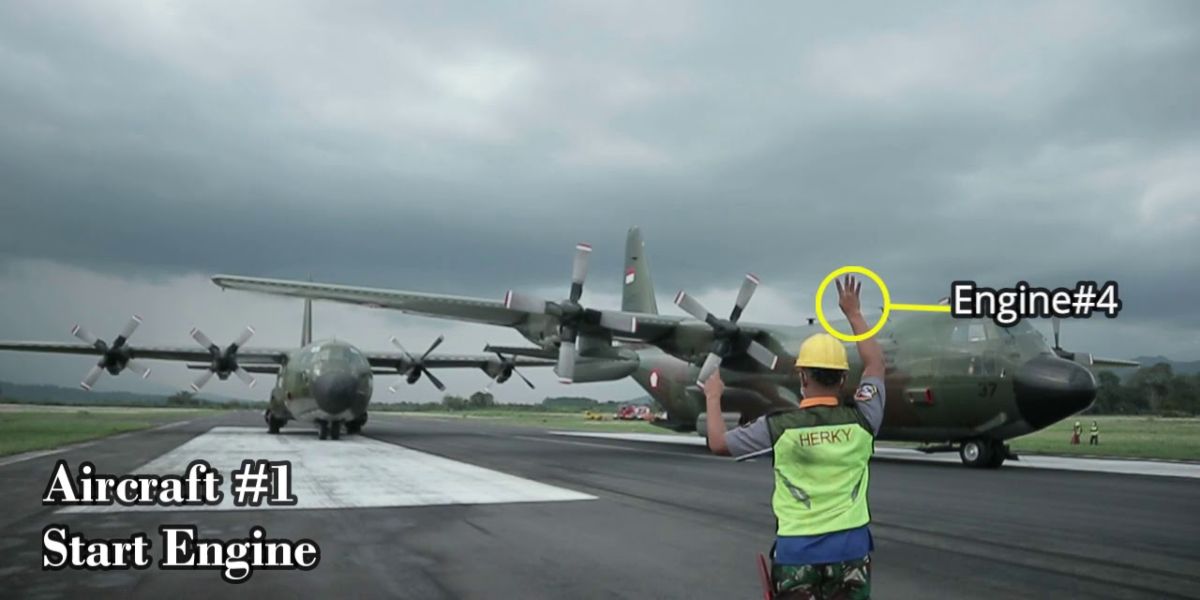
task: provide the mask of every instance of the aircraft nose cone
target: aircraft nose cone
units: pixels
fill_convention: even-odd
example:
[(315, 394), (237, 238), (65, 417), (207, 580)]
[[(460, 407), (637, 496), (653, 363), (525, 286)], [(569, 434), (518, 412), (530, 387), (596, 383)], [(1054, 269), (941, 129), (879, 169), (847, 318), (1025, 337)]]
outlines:
[(313, 381), (312, 388), (313, 395), (319, 408), (323, 411), (330, 414), (338, 414), (350, 408), (357, 393), (358, 379), (351, 373), (344, 373), (332, 372), (322, 374)]
[(1017, 406), (1023, 418), (1035, 429), (1040, 429), (1087, 408), (1095, 399), (1097, 388), (1096, 380), (1089, 370), (1073, 362), (1047, 354), (1031, 359), (1018, 369), (1014, 381), (1014, 389)]

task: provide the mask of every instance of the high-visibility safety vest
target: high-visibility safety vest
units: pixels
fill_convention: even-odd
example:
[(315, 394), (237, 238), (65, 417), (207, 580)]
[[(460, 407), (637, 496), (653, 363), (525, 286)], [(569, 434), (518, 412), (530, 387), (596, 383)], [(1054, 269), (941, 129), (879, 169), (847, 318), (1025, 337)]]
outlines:
[(866, 492), (869, 484), (869, 461), (873, 453), (874, 439), (870, 426), (855, 407), (839, 404), (836, 398), (808, 398), (801, 404), (801, 408), (772, 414), (766, 418), (773, 445), (775, 484), (772, 505), (777, 521), (777, 536), (815, 535), (845, 530), (865, 525), (870, 521)]

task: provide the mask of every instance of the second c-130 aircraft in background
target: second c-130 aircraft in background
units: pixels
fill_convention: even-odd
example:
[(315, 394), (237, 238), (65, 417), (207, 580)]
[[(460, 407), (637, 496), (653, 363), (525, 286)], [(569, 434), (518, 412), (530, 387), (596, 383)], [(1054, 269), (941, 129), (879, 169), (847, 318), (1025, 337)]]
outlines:
[[(639, 229), (633, 227), (627, 237), (622, 308), (618, 311), (595, 309), (581, 304), (591, 246), (577, 246), (568, 298), (552, 302), (510, 290), (503, 301), (321, 283), (221, 275), (212, 280), (223, 288), (395, 309), (405, 313), (511, 327), (537, 346), (530, 348), (487, 348), (504, 353), (555, 361), (555, 371), (564, 383), (602, 381), (633, 377), (667, 412), (656, 424), (679, 431), (704, 430), (704, 398), (695, 383), (720, 368), (726, 385), (721, 408), (743, 423), (772, 410), (796, 408), (801, 384), (791, 365), (802, 340), (824, 330), (811, 320), (801, 326), (746, 323), (739, 320), (760, 281), (748, 274), (728, 319), (716, 317), (690, 296), (680, 291), (674, 302), (694, 318), (659, 315)], [(1027, 321), (1005, 329), (983, 320), (961, 320), (944, 313), (911, 313), (894, 317), (878, 336), (885, 353), (887, 402), (883, 424), (877, 439), (921, 442), (925, 451), (958, 451), (965, 465), (996, 468), (1012, 455), (1005, 441), (1046, 427), (1090, 406), (1097, 392), (1092, 367), (1137, 366), (1129, 361), (1102, 359), (1060, 348), (1057, 321), (1053, 348)], [(851, 378), (856, 379), (862, 367), (855, 348), (850, 344)]]
[(296, 348), (260, 348), (244, 347), (255, 331), (249, 327), (232, 343), (223, 349), (197, 328), (190, 333), (200, 346), (195, 348), (132, 345), (127, 342), (142, 321), (134, 315), (111, 345), (98, 339), (77, 324), (71, 332), (84, 343), (0, 341), (0, 350), (95, 355), (101, 357), (80, 385), (89, 391), (105, 371), (115, 375), (126, 369), (147, 377), (150, 370), (142, 360), (188, 361), (188, 368), (203, 371), (190, 387), (198, 392), (214, 375), (223, 380), (234, 375), (253, 388), (255, 381), (251, 373), (276, 374), (277, 378), (264, 417), (269, 433), (277, 433), (290, 420), (311, 421), (319, 427), (320, 439), (338, 439), (343, 429), (350, 434), (359, 433), (367, 421), (374, 375), (400, 375), (411, 385), (424, 376), (439, 390), (446, 389), (430, 368), (480, 368), (497, 383), (503, 383), (515, 374), (531, 387), (532, 383), (515, 368), (519, 366), (550, 366), (554, 362), (542, 359), (504, 356), (496, 352), (478, 355), (432, 354), (442, 340), (441, 336), (421, 355), (415, 356), (406, 351), (393, 336), (392, 341), (401, 352), (364, 352), (347, 342), (335, 339), (313, 341), (311, 300), (306, 300), (300, 346)]

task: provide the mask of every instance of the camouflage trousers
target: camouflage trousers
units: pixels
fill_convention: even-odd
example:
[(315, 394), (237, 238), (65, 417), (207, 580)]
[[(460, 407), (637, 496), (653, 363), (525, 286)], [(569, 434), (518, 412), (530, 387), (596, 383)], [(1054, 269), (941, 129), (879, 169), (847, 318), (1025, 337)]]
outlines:
[(859, 559), (827, 564), (805, 565), (772, 565), (772, 578), (775, 589), (775, 598), (779, 600), (865, 600), (870, 598), (870, 555)]

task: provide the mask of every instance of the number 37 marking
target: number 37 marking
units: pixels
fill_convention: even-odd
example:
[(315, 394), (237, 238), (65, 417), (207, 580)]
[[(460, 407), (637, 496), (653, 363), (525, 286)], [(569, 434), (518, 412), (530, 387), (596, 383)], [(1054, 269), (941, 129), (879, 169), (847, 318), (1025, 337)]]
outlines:
[(982, 382), (978, 384), (979, 386), (979, 397), (989, 397), (993, 396), (996, 390), (997, 386), (996, 382)]

